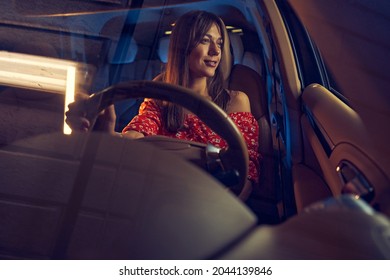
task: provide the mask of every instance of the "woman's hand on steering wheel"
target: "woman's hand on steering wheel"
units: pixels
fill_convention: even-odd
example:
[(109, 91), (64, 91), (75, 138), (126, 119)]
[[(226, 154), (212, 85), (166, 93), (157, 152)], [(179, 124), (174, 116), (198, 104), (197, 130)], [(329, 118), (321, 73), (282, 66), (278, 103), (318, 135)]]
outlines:
[(68, 105), (68, 110), (65, 114), (66, 116), (66, 122), (72, 130), (76, 131), (87, 132), (93, 128), (94, 130), (107, 132), (113, 134), (115, 133), (116, 114), (115, 112), (114, 105), (110, 105), (101, 112), (99, 114), (94, 125), (87, 117), (88, 112), (87, 108), (85, 104), (90, 97), (86, 94), (78, 94), (76, 97), (76, 101)]

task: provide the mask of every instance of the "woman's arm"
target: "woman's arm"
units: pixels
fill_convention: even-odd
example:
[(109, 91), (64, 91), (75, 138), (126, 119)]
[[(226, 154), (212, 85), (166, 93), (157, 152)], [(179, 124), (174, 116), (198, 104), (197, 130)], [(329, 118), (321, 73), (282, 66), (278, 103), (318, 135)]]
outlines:
[(130, 139), (137, 139), (145, 137), (143, 136), (145, 135), (137, 131), (133, 130), (128, 130), (124, 132), (123, 131), (122, 136)]
[(257, 122), (251, 113), (249, 97), (243, 92), (239, 91), (230, 91), (231, 100), (228, 106), (227, 112), (240, 130), (243, 136), (248, 148), (249, 158), (249, 172), (247, 181), (239, 197), (245, 201), (249, 196), (252, 190), (253, 182), (258, 182), (259, 160), (260, 155), (258, 151), (258, 139), (259, 135), (258, 126)]
[(136, 115), (122, 131), (122, 135), (133, 139), (140, 138), (146, 136), (159, 134), (161, 127), (162, 123), (161, 118), (161, 112), (159, 106), (151, 99), (145, 99), (143, 103), (141, 104), (138, 115)]
[[(77, 131), (83, 131), (85, 132), (91, 129), (91, 125), (90, 121), (86, 117), (87, 113), (85, 105), (86, 100), (90, 97), (86, 94), (77, 94), (76, 101), (68, 105), (68, 111), (65, 113), (66, 117), (66, 122), (72, 130)], [(95, 125), (94, 129), (107, 132), (114, 134), (115, 130), (116, 117), (115, 110), (113, 104), (101, 112), (98, 116)]]

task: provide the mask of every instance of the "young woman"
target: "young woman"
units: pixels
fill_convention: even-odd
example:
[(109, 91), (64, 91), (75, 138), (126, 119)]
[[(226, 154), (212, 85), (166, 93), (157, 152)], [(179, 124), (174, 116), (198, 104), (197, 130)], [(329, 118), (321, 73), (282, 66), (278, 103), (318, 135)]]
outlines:
[[(248, 180), (243, 190), (239, 196), (242, 200), (246, 200), (252, 191), (252, 183), (258, 181), (258, 125), (250, 110), (249, 99), (245, 93), (238, 91), (231, 91), (224, 88), (225, 73), (220, 65), (225, 62), (223, 54), (230, 51), (225, 36), (225, 26), (222, 20), (214, 14), (204, 11), (192, 11), (185, 14), (178, 19), (171, 34), (166, 69), (161, 78), (163, 82), (186, 87), (209, 99), (221, 107), (235, 123), (240, 130), (247, 144), (250, 159)], [(179, 106), (174, 104), (150, 99), (145, 99), (140, 108), (139, 113), (122, 131), (122, 136), (134, 139), (152, 135), (162, 135), (180, 139), (204, 143), (209, 143), (220, 148), (226, 147), (225, 141), (217, 135), (197, 117)], [(110, 120), (106, 130), (114, 131), (115, 115), (112, 109), (106, 111), (106, 118)], [(74, 117), (70, 112), (73, 106), (69, 106), (67, 116), (71, 127), (80, 127), (80, 120), (75, 121)], [(84, 130), (89, 129), (89, 122), (85, 119), (81, 119), (81, 125)]]

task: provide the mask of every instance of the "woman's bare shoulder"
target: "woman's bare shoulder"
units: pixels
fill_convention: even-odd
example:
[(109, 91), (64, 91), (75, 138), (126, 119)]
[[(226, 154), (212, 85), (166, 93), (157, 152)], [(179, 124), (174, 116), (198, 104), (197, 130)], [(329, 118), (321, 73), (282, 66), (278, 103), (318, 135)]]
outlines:
[(230, 100), (227, 110), (227, 113), (240, 112), (251, 112), (250, 105), (250, 101), (248, 97), (245, 92), (233, 90), (229, 90)]

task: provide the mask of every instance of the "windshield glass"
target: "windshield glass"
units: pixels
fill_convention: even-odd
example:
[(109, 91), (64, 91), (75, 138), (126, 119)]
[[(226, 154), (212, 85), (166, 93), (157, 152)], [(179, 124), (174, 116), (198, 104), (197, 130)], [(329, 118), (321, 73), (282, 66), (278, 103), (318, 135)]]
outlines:
[[(286, 256), (286, 248), (261, 250), (266, 246), (279, 243), (266, 241), (278, 231), (293, 240), (297, 232), (325, 233), (318, 241), (317, 256), (324, 258), (329, 248), (336, 248), (331, 257), (371, 256), (364, 246), (352, 256), (349, 250), (338, 250), (338, 239), (322, 230), (324, 224), (338, 234), (341, 225), (348, 229), (345, 234), (359, 239), (344, 238), (346, 248), (352, 248), (373, 236), (351, 234), (367, 226), (352, 227), (343, 220), (334, 219), (339, 213), (330, 208), (329, 219), (334, 225), (313, 216), (314, 225), (305, 218), (307, 207), (323, 199), (351, 193), (356, 198), (367, 199), (374, 207), (388, 214), (390, 158), (385, 128), (389, 121), (387, 92), (379, 89), (388, 85), (380, 74), (386, 59), (383, 20), (375, 10), (369, 17), (356, 1), (308, 1), (278, 0), (2, 0), (0, 6), (0, 213), (0, 258), (19, 259), (204, 259), (223, 258), (242, 245), (260, 259)], [(308, 258), (314, 239), (307, 234), (309, 242), (292, 242), (296, 249), (287, 253)], [(257, 236), (251, 234), (262, 234), (260, 250), (252, 250)], [(257, 230), (262, 225), (275, 225), (275, 231)], [(359, 18), (371, 18), (373, 24), (371, 29), (364, 24)], [(371, 39), (368, 29), (381, 32)], [(294, 217), (299, 228), (289, 228)], [(329, 204), (320, 202), (316, 211)], [(350, 215), (340, 209), (348, 222)], [(339, 94), (331, 91), (336, 83)], [(252, 259), (250, 254), (240, 258)]]
[[(2, 4), (4, 13), (0, 16), (0, 64), (2, 68), (0, 75), (0, 84), (5, 91), (1, 97), (13, 103), (12, 98), (22, 98), (22, 103), (31, 110), (43, 107), (50, 108), (51, 120), (58, 120), (46, 128), (47, 132), (60, 131), (69, 134), (70, 130), (63, 121), (63, 114), (69, 103), (74, 100), (74, 94), (80, 92), (93, 93), (123, 81), (140, 80), (151, 80), (163, 71), (167, 58), (169, 36), (175, 21), (180, 15), (190, 10), (198, 9), (198, 1), (172, 1), (161, 5), (160, 1), (123, 1), (119, 0), (101, 1), (8, 1)], [(202, 8), (218, 14), (225, 22), (233, 40), (238, 46), (235, 52), (242, 52), (244, 40), (248, 50), (257, 52), (257, 56), (262, 55), (258, 35), (254, 32), (255, 27), (246, 17), (246, 4), (240, 1), (202, 1)], [(141, 100), (131, 100), (124, 103), (116, 104), (118, 132), (137, 112)], [(2, 142), (10, 142), (13, 137), (9, 137)], [(42, 128), (39, 133), (46, 129)]]

